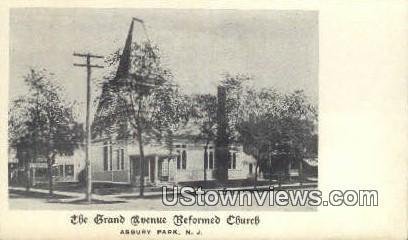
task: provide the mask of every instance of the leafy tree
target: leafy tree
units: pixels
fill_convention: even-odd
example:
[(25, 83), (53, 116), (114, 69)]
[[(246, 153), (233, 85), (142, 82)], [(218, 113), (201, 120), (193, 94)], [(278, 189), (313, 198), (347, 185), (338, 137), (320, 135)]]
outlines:
[(299, 165), (299, 172), (301, 183), (303, 178), (303, 160), (306, 156), (314, 153), (317, 154), (317, 127), (316, 129), (317, 121), (317, 111), (313, 104), (309, 102), (304, 92), (300, 90), (295, 91), (285, 95), (282, 102), (281, 117), (281, 127), (283, 134), (283, 139), (285, 139), (289, 145), (290, 152), (294, 159)]
[[(216, 96), (209, 94), (200, 94), (192, 96), (192, 105), (193, 105), (192, 109), (191, 118), (193, 122), (199, 126), (200, 132), (198, 136), (196, 136), (196, 140), (205, 142), (204, 155), (207, 156), (205, 159), (208, 159), (208, 148), (210, 142), (214, 141), (216, 136), (217, 118), (217, 100)], [(206, 170), (208, 166), (206, 160), (204, 162), (204, 181), (207, 181)]]
[(40, 159), (45, 159), (47, 164), (47, 173), (49, 184), (49, 195), (53, 196), (53, 188), (52, 167), (58, 154), (72, 155), (74, 151), (81, 144), (83, 137), (83, 130), (82, 125), (76, 122), (72, 110), (73, 104), (64, 101), (61, 94), (61, 89), (53, 83), (54, 75), (48, 73), (44, 70), (37, 70), (31, 69), (29, 74), (24, 77), (25, 82), (29, 88), (29, 93), (13, 101), (9, 113), (9, 144), (17, 149), (17, 155), (20, 161), (25, 161), (26, 167), (30, 161), (37, 161)]
[[(174, 83), (172, 74), (166, 69), (162, 67), (160, 61), (159, 48), (149, 42), (144, 42), (140, 44), (134, 43), (126, 45), (121, 55), (120, 50), (113, 54), (109, 61), (112, 65), (118, 63), (118, 69), (116, 74), (110, 74), (104, 84), (96, 118), (94, 122), (94, 132), (100, 134), (115, 134), (120, 138), (127, 138), (131, 136), (136, 136), (139, 147), (141, 168), (140, 185), (140, 195), (143, 196), (144, 190), (144, 145), (151, 139), (160, 141), (164, 138), (168, 146), (171, 156), (172, 146), (172, 138), (173, 134), (183, 123), (187, 121), (189, 110), (187, 98), (179, 92), (177, 85)], [(149, 138), (145, 138), (148, 134)]]
[(307, 154), (307, 150), (310, 146), (316, 133), (317, 114), (313, 104), (310, 103), (303, 91), (297, 91), (287, 94), (280, 93), (275, 89), (270, 88), (258, 89), (251, 85), (252, 79), (244, 75), (226, 76), (222, 83), (226, 87), (228, 92), (227, 103), (227, 108), (229, 119), (229, 136), (231, 140), (243, 144), (245, 152), (250, 155), (256, 160), (254, 183), (256, 187), (259, 167), (264, 173), (266, 170), (267, 162), (270, 158), (271, 154), (284, 147), (289, 154), (293, 156), (300, 165), (300, 173), (302, 159)]
[(279, 113), (279, 100), (280, 96), (276, 90), (272, 89), (264, 89), (258, 90), (253, 88), (245, 89), (243, 96), (243, 101), (240, 105), (239, 111), (240, 115), (237, 121), (237, 125), (236, 129), (239, 134), (239, 139), (243, 144), (245, 152), (250, 155), (253, 156), (256, 161), (255, 169), (254, 186), (256, 186), (259, 167), (265, 163), (268, 159), (273, 147), (279, 139), (279, 132), (276, 125)]
[(228, 126), (226, 130), (228, 137), (230, 143), (238, 142), (240, 137), (239, 133), (237, 128), (240, 120), (242, 119), (243, 105), (246, 98), (245, 94), (247, 90), (252, 88), (250, 84), (252, 82), (250, 76), (244, 74), (240, 74), (232, 75), (227, 73), (223, 75), (223, 79), (221, 80), (220, 85), (226, 89), (226, 113), (228, 120)]

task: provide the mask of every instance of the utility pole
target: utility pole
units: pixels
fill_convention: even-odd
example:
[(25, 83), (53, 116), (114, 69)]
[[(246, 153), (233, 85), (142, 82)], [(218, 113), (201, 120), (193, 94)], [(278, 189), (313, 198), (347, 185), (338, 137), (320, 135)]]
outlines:
[(86, 200), (91, 204), (92, 184), (91, 172), (90, 155), (91, 135), (90, 122), (90, 112), (91, 90), (91, 68), (103, 68), (103, 66), (95, 65), (91, 65), (91, 58), (104, 58), (103, 56), (93, 55), (89, 53), (86, 54), (74, 53), (73, 56), (86, 58), (86, 64), (78, 64), (74, 63), (73, 65), (77, 67), (87, 67), (87, 88), (86, 111), (86, 155), (85, 153), (86, 159), (87, 184), (86, 193)]

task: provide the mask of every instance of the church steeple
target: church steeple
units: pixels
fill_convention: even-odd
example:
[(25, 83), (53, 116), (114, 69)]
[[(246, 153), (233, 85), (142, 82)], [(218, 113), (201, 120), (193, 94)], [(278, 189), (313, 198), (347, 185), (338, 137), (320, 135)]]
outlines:
[(116, 81), (117, 80), (128, 76), (130, 68), (130, 62), (132, 39), (134, 23), (134, 19), (132, 19), (130, 27), (128, 33), (123, 51), (119, 61), (119, 63), (116, 75), (114, 80)]
[[(134, 22), (136, 21), (142, 24), (145, 32), (146, 29), (142, 20), (136, 18), (132, 18), (131, 22), (126, 39), (125, 45), (121, 54), (116, 74), (113, 79), (110, 80), (103, 83), (101, 96), (98, 105), (92, 128), (95, 130), (92, 132), (98, 132), (97, 128), (102, 129), (107, 128), (110, 124), (105, 121), (114, 120), (104, 117), (106, 118), (101, 118), (102, 115), (107, 114), (111, 109), (116, 107), (119, 103), (117, 97), (112, 91), (112, 90), (118, 86), (119, 82), (126, 82), (129, 77), (131, 65), (132, 42), (133, 38)], [(93, 136), (96, 137), (96, 134)]]

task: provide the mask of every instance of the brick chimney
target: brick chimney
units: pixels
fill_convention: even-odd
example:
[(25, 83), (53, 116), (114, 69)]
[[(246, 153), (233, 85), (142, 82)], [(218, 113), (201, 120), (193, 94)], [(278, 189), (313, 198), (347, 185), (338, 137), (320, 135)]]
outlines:
[(228, 126), (228, 120), (226, 110), (226, 89), (222, 86), (218, 86), (217, 93), (217, 134), (215, 144), (215, 163), (214, 178), (221, 184), (226, 183), (228, 179), (228, 160), (229, 140), (227, 132)]

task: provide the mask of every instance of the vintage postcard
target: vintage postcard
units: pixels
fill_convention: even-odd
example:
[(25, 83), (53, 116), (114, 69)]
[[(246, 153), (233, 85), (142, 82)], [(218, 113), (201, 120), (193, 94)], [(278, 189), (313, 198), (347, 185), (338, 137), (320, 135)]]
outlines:
[(5, 97), (2, 112), (3, 131), (2, 212), (5, 216), (0, 223), (0, 239), (70, 239), (74, 238), (141, 239), (303, 239), (352, 238), (405, 239), (407, 234), (406, 181), (406, 75), (406, 29), (403, 25), (407, 15), (403, 2), (367, 2), (363, 4), (302, 4), (274, 6), (274, 2), (233, 4), (187, 3), (183, 5), (141, 3), (132, 5), (96, 2), (92, 5), (25, 5), (9, 3), (2, 16), (8, 31), (1, 43), (7, 50), (2, 69)]

